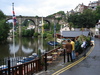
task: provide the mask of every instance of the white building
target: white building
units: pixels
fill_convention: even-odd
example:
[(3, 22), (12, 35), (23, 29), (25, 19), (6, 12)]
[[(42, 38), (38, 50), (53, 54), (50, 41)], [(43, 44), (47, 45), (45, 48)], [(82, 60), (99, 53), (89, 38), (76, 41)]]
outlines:
[(88, 6), (89, 9), (96, 10), (97, 6), (100, 6), (100, 0), (96, 1), (91, 2), (91, 0)]
[(77, 12), (82, 13), (86, 8), (87, 10), (87, 6), (82, 3), (83, 4), (80, 4), (77, 6), (76, 7), (74, 10), (74, 12)]
[(34, 29), (35, 27), (33, 23), (29, 23), (29, 27), (28, 25), (27, 29)]

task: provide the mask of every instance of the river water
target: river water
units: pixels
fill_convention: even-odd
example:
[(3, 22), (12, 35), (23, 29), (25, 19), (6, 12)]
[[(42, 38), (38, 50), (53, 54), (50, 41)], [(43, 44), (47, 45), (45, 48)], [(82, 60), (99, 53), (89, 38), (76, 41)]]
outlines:
[(41, 38), (33, 38), (29, 37), (31, 38), (21, 37), (23, 38), (15, 38), (15, 43), (13, 43), (13, 39), (11, 38), (7, 39), (7, 42), (4, 44), (0, 44), (0, 59), (2, 59), (10, 57), (10, 58), (17, 57), (27, 57), (31, 55), (33, 54), (31, 53), (37, 53), (38, 55), (38, 51), (40, 48), (42, 53), (45, 52), (49, 51), (50, 50), (54, 49), (55, 48), (48, 45), (46, 40), (43, 40), (43, 43), (41, 43)]

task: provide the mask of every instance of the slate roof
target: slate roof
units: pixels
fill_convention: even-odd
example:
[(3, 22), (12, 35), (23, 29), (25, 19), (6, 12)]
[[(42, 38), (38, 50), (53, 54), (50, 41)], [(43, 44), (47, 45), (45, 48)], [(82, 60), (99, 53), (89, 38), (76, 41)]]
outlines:
[(88, 36), (89, 32), (90, 31), (82, 31), (84, 32), (80, 31), (62, 31), (62, 36), (65, 37), (76, 37), (81, 35)]

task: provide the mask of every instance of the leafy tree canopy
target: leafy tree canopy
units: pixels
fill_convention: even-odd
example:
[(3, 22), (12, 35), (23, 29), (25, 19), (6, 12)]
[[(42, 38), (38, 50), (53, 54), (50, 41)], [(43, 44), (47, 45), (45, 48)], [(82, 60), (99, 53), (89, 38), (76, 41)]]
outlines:
[(68, 22), (72, 22), (75, 28), (76, 27), (83, 27), (87, 28), (94, 27), (96, 23), (96, 19), (97, 21), (96, 17), (95, 13), (97, 13), (89, 9), (86, 10), (84, 10), (83, 13), (79, 13), (71, 14), (68, 18)]
[(0, 20), (2, 20), (6, 18), (6, 17), (2, 11), (0, 9)]
[(96, 9), (95, 14), (96, 18), (96, 22), (98, 22), (99, 19), (100, 21), (100, 7), (99, 5)]
[(57, 14), (65, 15), (65, 12), (63, 11), (58, 11), (58, 12), (51, 15), (46, 16), (49, 17), (54, 17), (56, 13)]
[(1, 42), (6, 40), (8, 36), (9, 30), (9, 26), (6, 22), (6, 18), (5, 20), (6, 17), (2, 11), (0, 11), (0, 40)]

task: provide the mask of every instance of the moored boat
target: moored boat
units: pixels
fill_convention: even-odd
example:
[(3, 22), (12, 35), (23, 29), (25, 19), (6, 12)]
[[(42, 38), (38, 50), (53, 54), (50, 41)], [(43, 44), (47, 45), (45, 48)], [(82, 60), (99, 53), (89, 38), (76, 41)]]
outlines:
[(60, 43), (54, 41), (50, 41), (46, 43), (48, 43), (48, 45), (52, 46), (56, 46)]

